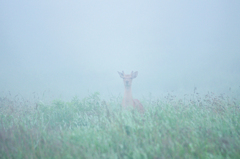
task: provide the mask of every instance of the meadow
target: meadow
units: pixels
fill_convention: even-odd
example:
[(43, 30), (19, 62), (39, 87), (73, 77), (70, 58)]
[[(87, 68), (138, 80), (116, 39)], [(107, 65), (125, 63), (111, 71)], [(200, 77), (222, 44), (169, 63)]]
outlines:
[(140, 100), (145, 108), (145, 113), (143, 116), (134, 110), (121, 110), (121, 97), (111, 97), (107, 100), (101, 99), (100, 94), (96, 92), (82, 99), (74, 97), (69, 101), (64, 101), (60, 99), (55, 99), (49, 102), (39, 100), (31, 101), (24, 99), (17, 95), (13, 97), (9, 95), (0, 97), (0, 159), (23, 158), (30, 159), (40, 158), (49, 159), (60, 158), (67, 159), (76, 158), (83, 159), (94, 158), (98, 159), (103, 158), (115, 158), (138, 159), (145, 158), (154, 159), (197, 158), (201, 159), (214, 158), (218, 159), (233, 158), (240, 158), (240, 104), (239, 100), (227, 95), (216, 95), (210, 92), (203, 96), (196, 93), (179, 98), (173, 95), (169, 94), (162, 98), (145, 98)]

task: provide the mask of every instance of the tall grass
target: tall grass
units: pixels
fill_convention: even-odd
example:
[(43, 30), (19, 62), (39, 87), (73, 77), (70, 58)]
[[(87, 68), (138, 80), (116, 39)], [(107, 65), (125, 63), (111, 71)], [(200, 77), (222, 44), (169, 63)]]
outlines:
[(50, 103), (38, 102), (34, 103), (23, 100), (12, 99), (5, 97), (0, 98), (0, 158), (65, 158), (149, 158), (153, 159), (170, 158), (214, 158), (218, 159), (225, 158), (240, 158), (240, 104), (238, 100), (223, 95), (217, 96), (211, 93), (201, 97), (196, 92), (187, 98), (179, 99), (171, 95), (161, 99), (145, 99), (141, 101), (145, 107), (146, 111), (143, 116), (134, 110), (126, 111), (121, 109), (121, 98), (113, 97), (108, 101), (101, 100), (99, 93), (95, 93), (83, 99), (75, 97), (69, 102), (65, 102), (61, 100), (54, 100)]

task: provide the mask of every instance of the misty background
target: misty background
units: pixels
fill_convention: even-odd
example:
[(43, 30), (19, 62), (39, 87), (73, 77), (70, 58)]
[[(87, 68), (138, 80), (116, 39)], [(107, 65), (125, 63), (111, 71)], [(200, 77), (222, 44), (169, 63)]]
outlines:
[(127, 75), (133, 71), (138, 71), (138, 76), (132, 83), (133, 96), (140, 99), (150, 93), (156, 96), (173, 91), (179, 93), (192, 93), (195, 86), (199, 92), (213, 91), (219, 93), (227, 93), (230, 89), (240, 93), (240, 0), (229, 1), (225, 0), (203, 0), (199, 1), (185, 0), (181, 1), (133, 0), (110, 1), (104, 0), (100, 1), (96, 0), (80, 1), (74, 0), (66, 1), (62, 0), (20, 1), (8, 0), (0, 2), (0, 94), (20, 94), (26, 98), (34, 92), (41, 94), (46, 91), (55, 96), (70, 99), (74, 96), (84, 97), (96, 91), (106, 98), (112, 95), (123, 95), (124, 91), (123, 82), (116, 71), (124, 71)]

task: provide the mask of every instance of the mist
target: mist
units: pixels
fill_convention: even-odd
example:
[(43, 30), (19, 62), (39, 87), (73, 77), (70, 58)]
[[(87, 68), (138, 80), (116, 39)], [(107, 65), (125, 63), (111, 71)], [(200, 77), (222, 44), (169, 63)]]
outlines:
[(41, 94), (47, 92), (55, 97), (70, 99), (74, 96), (84, 97), (89, 94), (97, 91), (104, 97), (123, 95), (124, 89), (122, 80), (116, 71), (124, 71), (127, 75), (134, 71), (138, 71), (138, 76), (132, 83), (133, 96), (140, 99), (150, 93), (155, 96), (172, 92), (176, 92), (180, 94), (193, 92), (194, 88), (203, 93), (210, 91), (221, 93), (226, 93), (230, 91), (240, 92), (240, 11), (240, 1), (212, 0), (193, 1), (187, 0), (181, 1), (146, 1), (140, 0), (124, 1), (65, 1), (61, 0), (55, 1), (28, 1), (24, 0), (20, 1), (9, 0), (0, 2), (0, 93), (5, 94), (9, 93), (20, 94), (26, 98), (34, 92)]

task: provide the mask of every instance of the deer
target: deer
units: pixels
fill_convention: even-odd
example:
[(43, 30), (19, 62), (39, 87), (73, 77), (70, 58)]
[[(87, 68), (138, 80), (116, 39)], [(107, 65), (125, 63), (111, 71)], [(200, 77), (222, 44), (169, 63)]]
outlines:
[(127, 109), (131, 108), (135, 109), (142, 114), (144, 114), (145, 111), (143, 106), (138, 99), (133, 99), (132, 94), (131, 85), (132, 87), (132, 80), (137, 77), (138, 73), (138, 71), (134, 72), (132, 71), (130, 75), (124, 74), (124, 71), (121, 72), (123, 73), (119, 72), (118, 73), (123, 80), (124, 85), (125, 89), (124, 96), (122, 103), (122, 107), (123, 109)]

